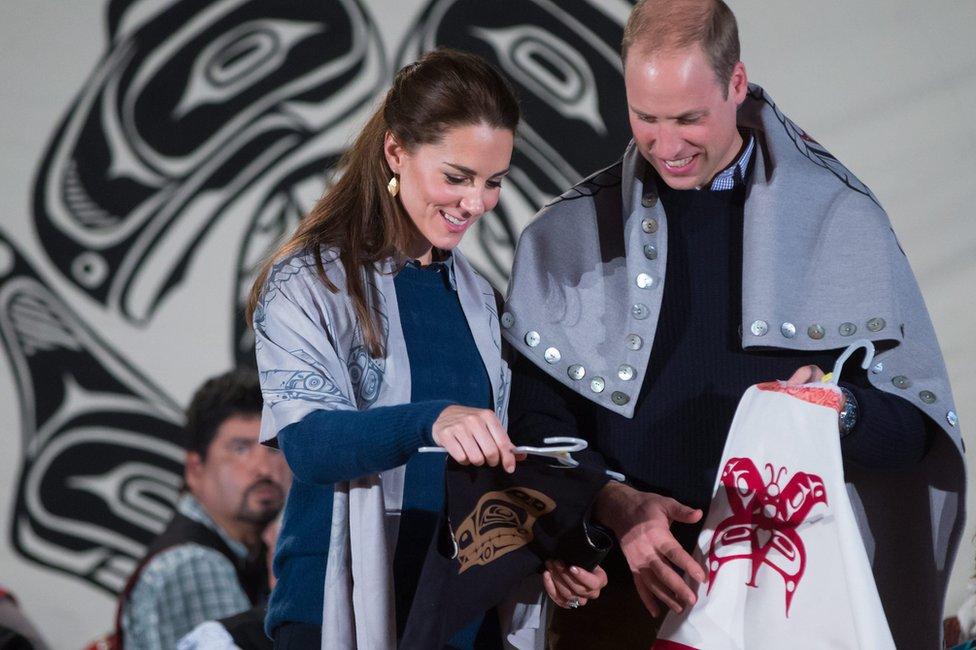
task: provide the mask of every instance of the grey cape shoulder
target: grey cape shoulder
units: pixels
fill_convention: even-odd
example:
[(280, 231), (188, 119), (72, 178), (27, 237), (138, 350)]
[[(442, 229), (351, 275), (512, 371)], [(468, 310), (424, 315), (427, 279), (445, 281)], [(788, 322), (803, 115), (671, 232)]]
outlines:
[(590, 229), (594, 227), (593, 218), (594, 212), (589, 206), (596, 202), (597, 206), (595, 212), (598, 220), (615, 219), (619, 229), (621, 204), (622, 160), (618, 161), (594, 173), (547, 203), (523, 231), (520, 240), (531, 239), (541, 230), (555, 229), (564, 231), (577, 228)]

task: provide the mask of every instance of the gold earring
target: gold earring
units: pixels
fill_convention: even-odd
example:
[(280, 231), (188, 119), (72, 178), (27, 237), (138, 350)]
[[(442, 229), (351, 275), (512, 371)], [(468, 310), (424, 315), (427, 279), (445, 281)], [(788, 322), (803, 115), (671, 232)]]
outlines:
[(398, 177), (395, 174), (390, 180), (387, 186), (387, 190), (391, 197), (396, 197), (400, 189)]

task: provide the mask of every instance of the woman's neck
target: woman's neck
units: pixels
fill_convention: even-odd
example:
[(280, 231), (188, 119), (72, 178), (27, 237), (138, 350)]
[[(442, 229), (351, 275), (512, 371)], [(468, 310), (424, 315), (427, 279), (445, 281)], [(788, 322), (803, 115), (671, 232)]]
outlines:
[(410, 245), (403, 252), (408, 258), (416, 260), (423, 266), (429, 265), (435, 258), (436, 251), (429, 241), (419, 236), (414, 238)]

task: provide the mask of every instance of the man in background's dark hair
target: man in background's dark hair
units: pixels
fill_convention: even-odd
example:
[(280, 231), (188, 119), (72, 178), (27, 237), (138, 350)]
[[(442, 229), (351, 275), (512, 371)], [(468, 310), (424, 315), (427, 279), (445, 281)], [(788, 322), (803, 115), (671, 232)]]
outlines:
[(184, 444), (186, 451), (198, 453), (203, 461), (219, 426), (230, 417), (235, 415), (260, 417), (263, 402), (256, 370), (239, 368), (207, 380), (195, 393), (186, 412), (186, 423), (184, 429)]

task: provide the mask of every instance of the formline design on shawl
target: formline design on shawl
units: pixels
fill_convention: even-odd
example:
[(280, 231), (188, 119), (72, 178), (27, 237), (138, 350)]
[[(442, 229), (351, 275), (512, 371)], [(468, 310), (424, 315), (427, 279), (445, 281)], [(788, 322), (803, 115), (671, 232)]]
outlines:
[[(260, 371), (263, 398), (270, 407), (280, 402), (293, 400), (317, 402), (321, 404), (334, 404), (342, 408), (355, 408), (353, 402), (348, 398), (329, 372), (318, 360), (315, 354), (303, 348), (288, 350), (290, 355), (308, 364), (313, 370), (300, 370), (279, 368)], [(303, 271), (315, 267), (314, 259), (309, 253), (289, 257), (273, 265), (266, 284), (254, 313), (254, 330), (265, 330), (266, 308), (276, 299), (289, 300), (281, 291), (286, 284), (302, 276)], [(331, 334), (333, 326), (324, 312), (321, 317), (326, 319), (325, 327)], [(264, 345), (263, 337), (255, 337), (256, 350)], [(324, 264), (332, 260), (323, 259)]]
[(749, 95), (753, 98), (763, 102), (771, 108), (784, 129), (799, 151), (812, 162), (830, 171), (848, 187), (852, 190), (865, 195), (880, 207), (880, 203), (868, 187), (852, 173), (831, 153), (804, 130), (786, 116), (771, 100), (762, 88), (754, 84), (749, 85)]
[[(367, 408), (377, 400), (386, 370), (386, 359), (382, 357), (373, 357), (365, 343), (364, 331), (361, 324), (356, 324), (354, 336), (354, 343), (350, 350), (346, 363), (360, 409)], [(381, 343), (382, 347), (386, 349), (389, 337), (389, 319), (387, 315), (387, 301), (385, 296), (369, 274), (366, 281), (370, 294), (376, 304), (371, 306), (373, 313), (379, 318)]]
[[(491, 290), (483, 292), (485, 308), (488, 313), (487, 323), (491, 336), (492, 343), (502, 358), (506, 361), (506, 352), (502, 345), (499, 323), (499, 297), (492, 288)], [(507, 374), (507, 363), (502, 363), (499, 367), (499, 387), (496, 394), (494, 408), (500, 420), (506, 407), (509, 385), (509, 378)]]

